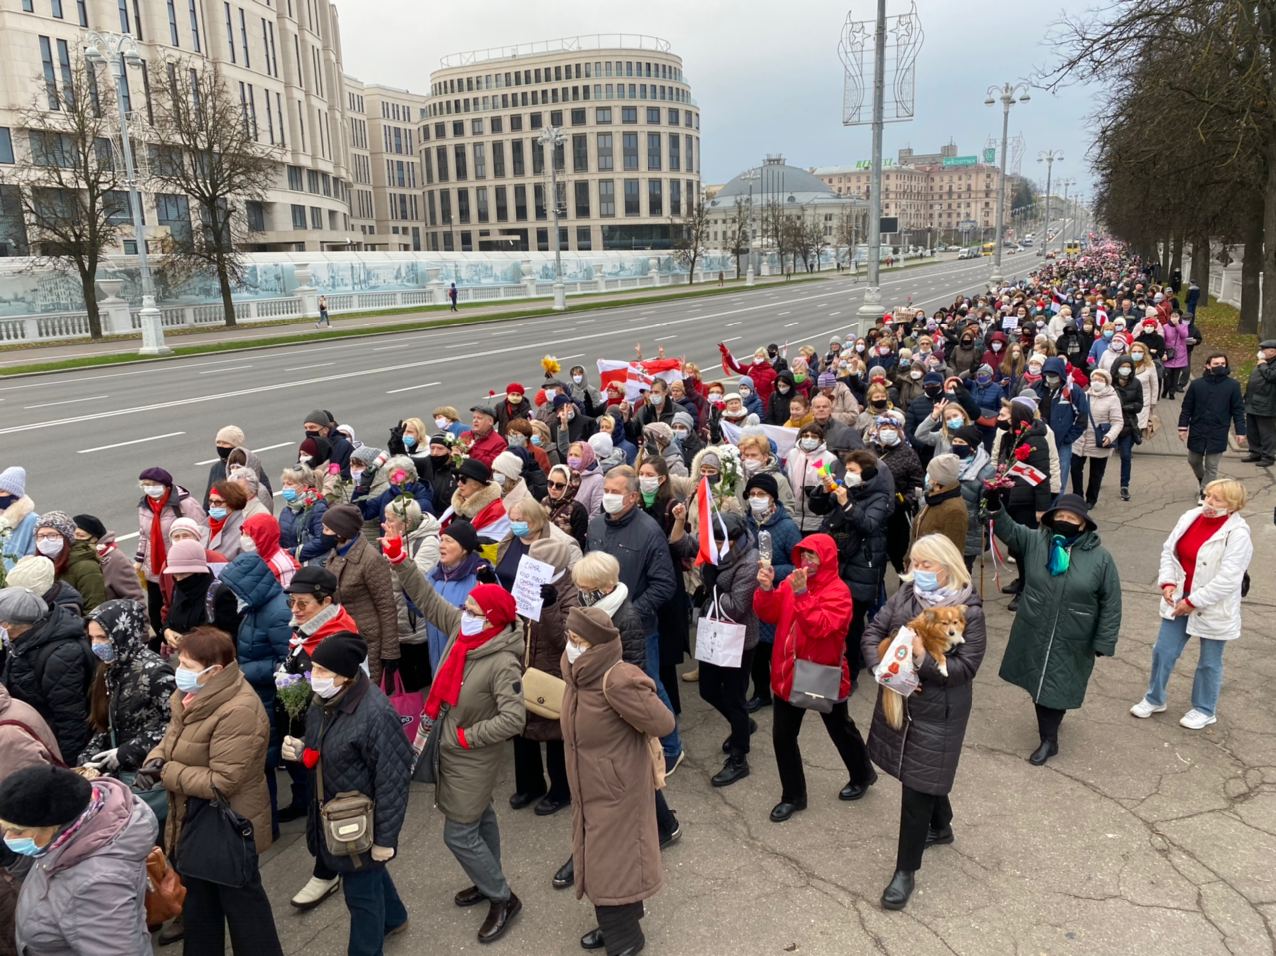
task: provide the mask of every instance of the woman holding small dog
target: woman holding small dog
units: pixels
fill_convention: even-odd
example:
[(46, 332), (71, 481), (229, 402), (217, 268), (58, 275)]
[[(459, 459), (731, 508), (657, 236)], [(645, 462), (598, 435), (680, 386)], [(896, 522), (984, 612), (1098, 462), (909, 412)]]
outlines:
[(870, 671), (879, 664), (881, 643), (894, 637), (899, 629), (933, 609), (953, 609), (964, 614), (963, 642), (951, 647), (939, 662), (927, 652), (920, 633), (913, 640), (913, 660), (921, 685), (905, 702), (907, 720), (899, 730), (892, 726), (885, 713), (886, 696), (896, 692), (880, 686), (868, 741), (869, 756), (883, 771), (901, 780), (902, 794), (896, 870), (882, 897), (883, 908), (898, 910), (906, 907), (926, 847), (954, 842), (950, 797), (972, 702), (971, 684), (984, 656), (986, 640), (985, 620), (980, 596), (973, 590), (961, 551), (943, 534), (929, 534), (916, 539), (910, 551), (910, 570), (895, 593), (869, 622), (861, 642), (866, 666)]

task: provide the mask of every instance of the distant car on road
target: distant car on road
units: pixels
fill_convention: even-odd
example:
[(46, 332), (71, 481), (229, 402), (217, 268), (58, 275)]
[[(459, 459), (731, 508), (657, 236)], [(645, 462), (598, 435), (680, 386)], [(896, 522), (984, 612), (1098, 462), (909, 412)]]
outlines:
[(980, 258), (981, 254), (979, 248), (975, 247), (968, 247), (961, 250), (957, 258), (961, 260)]

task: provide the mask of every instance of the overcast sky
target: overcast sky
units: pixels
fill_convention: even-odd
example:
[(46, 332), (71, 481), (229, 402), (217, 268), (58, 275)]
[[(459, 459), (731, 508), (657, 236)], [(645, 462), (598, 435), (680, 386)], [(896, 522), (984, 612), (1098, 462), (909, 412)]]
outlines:
[[(341, 15), (345, 71), (363, 80), (427, 92), (430, 73), (447, 53), (581, 34), (626, 32), (654, 34), (668, 40), (681, 59), (702, 115), (703, 181), (722, 183), (769, 153), (782, 153), (788, 162), (801, 167), (850, 163), (870, 157), (870, 128), (841, 126), (842, 66), (836, 49), (849, 6), (845, 0), (792, 0), (782, 3), (743, 0), (653, 0), (619, 5), (591, 0), (485, 0), (474, 4), (424, 3), (417, 0), (335, 0)], [(1000, 0), (917, 0), (925, 39), (917, 65), (915, 119), (885, 126), (884, 155), (892, 158), (901, 146), (927, 153), (954, 139), (962, 155), (978, 154), (990, 137), (1000, 138), (1002, 108), (982, 105), (989, 84), (1028, 79), (1035, 67), (1054, 62), (1044, 38), (1061, 10), (1056, 0), (1032, 0), (1012, 5)], [(1044, 183), (1045, 167), (1036, 160), (1042, 149), (1063, 150), (1066, 161), (1054, 165), (1054, 176), (1074, 176), (1086, 193), (1092, 182), (1086, 157), (1092, 138), (1085, 120), (1092, 109), (1093, 90), (1069, 89), (1055, 96), (1034, 90), (1032, 101), (1011, 108), (1010, 133), (1024, 136), (1022, 173)], [(859, 20), (875, 16), (871, 0), (859, 0), (852, 9)], [(888, 14), (905, 13), (907, 0), (888, 0)]]

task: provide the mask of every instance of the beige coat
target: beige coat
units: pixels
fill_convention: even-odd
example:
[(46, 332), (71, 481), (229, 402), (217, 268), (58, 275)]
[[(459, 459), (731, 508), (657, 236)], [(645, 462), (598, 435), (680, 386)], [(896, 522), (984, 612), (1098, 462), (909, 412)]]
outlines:
[(651, 897), (661, 889), (663, 877), (653, 795), (654, 784), (647, 735), (659, 737), (674, 731), (675, 716), (658, 698), (653, 681), (637, 667), (620, 661), (622, 645), (618, 639), (592, 647), (572, 666), (563, 657), (562, 668), (566, 683), (561, 718), (568, 778), (572, 795), (572, 844), (577, 899), (586, 895), (595, 906), (624, 905)]
[(171, 855), (177, 846), (189, 796), (212, 799), (215, 790), (229, 800), (231, 808), (252, 822), (258, 852), (266, 850), (272, 843), (270, 804), (265, 775), (266, 753), (270, 735), (269, 721), (259, 696), (244, 679), (237, 663), (233, 662), (211, 678), (187, 706), (182, 703), (185, 694), (177, 690), (171, 700), (172, 719), (163, 740), (146, 759), (163, 759), (162, 783), (169, 792), (169, 807), (164, 842)]
[(62, 759), (55, 736), (41, 715), (27, 703), (13, 698), (4, 686), (0, 683), (0, 780), (25, 767), (51, 764), (56, 760)]
[(398, 640), (397, 600), (392, 583), (393, 574), (388, 563), (372, 544), (361, 536), (356, 538), (344, 557), (332, 551), (325, 567), (338, 578), (338, 599), (355, 621), (368, 646), (368, 660), (369, 674), (374, 684), (380, 684), (381, 660), (398, 660), (401, 656)]
[[(1085, 431), (1072, 445), (1073, 455), (1095, 458), (1109, 458), (1115, 446), (1117, 438), (1122, 430), (1124, 418), (1119, 395), (1110, 384), (1102, 393), (1097, 392), (1093, 384), (1087, 391), (1091, 416), (1087, 421)], [(1111, 425), (1107, 437), (1110, 443), (1106, 446), (1102, 446), (1097, 443), (1094, 428), (1095, 424), (1102, 426), (1106, 424)], [(1060, 476), (1066, 482), (1068, 476)]]

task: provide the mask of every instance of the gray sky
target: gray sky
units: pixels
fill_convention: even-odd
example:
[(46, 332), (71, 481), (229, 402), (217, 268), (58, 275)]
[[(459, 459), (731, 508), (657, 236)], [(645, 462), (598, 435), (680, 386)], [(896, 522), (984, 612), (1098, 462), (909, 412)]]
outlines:
[[(761, 3), (751, 0), (655, 0), (619, 5), (591, 0), (484, 0), (477, 4), (422, 3), (418, 0), (376, 0), (374, 17), (366, 0), (336, 0), (341, 15), (345, 70), (361, 79), (424, 92), (442, 54), (592, 32), (652, 33), (668, 40), (681, 59), (702, 113), (703, 181), (723, 182), (769, 153), (782, 153), (790, 163), (803, 167), (855, 162), (870, 157), (870, 129), (841, 126), (842, 68), (836, 48), (849, 5), (847, 0), (803, 0)], [(952, 138), (963, 155), (979, 153), (990, 136), (1000, 137), (1001, 108), (982, 105), (989, 84), (1026, 79), (1036, 66), (1054, 62), (1044, 38), (1060, 12), (1055, 0), (1029, 0), (1013, 5), (1000, 0), (918, 0), (925, 40), (917, 65), (915, 119), (885, 126), (884, 153), (891, 158), (901, 146), (932, 153)], [(1011, 108), (1010, 135), (1022, 132), (1025, 142), (1022, 173), (1044, 182), (1045, 168), (1035, 160), (1042, 149), (1063, 149), (1065, 161), (1054, 166), (1054, 177), (1073, 176), (1088, 194), (1092, 179), (1085, 155), (1093, 141), (1086, 122), (1094, 92), (1075, 88), (1054, 96), (1035, 90), (1031, 102)], [(873, 17), (874, 4), (861, 0), (853, 7), (857, 19)], [(888, 0), (888, 14), (905, 13), (907, 0)]]

